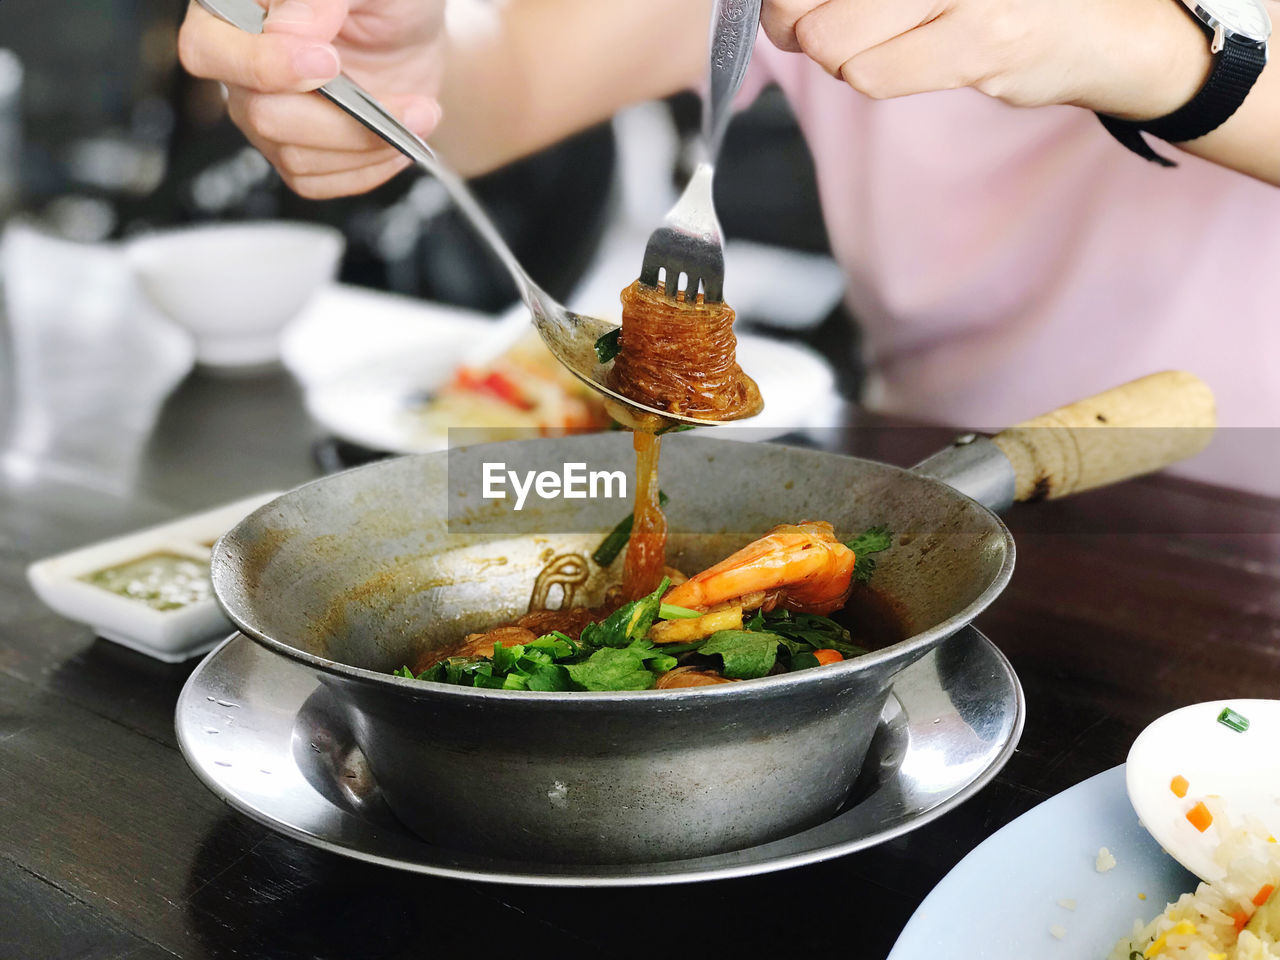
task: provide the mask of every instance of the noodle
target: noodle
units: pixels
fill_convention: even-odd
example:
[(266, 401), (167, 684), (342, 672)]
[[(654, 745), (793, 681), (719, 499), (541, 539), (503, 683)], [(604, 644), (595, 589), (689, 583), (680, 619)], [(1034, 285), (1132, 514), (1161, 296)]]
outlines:
[(736, 338), (733, 332), (734, 311), (724, 303), (705, 304), (700, 296), (694, 304), (669, 299), (662, 291), (636, 282), (622, 292), (623, 318), (618, 355), (608, 376), (608, 385), (626, 397), (659, 410), (712, 420), (733, 420), (755, 415), (763, 405), (757, 385), (735, 361)]
[[(734, 311), (724, 303), (706, 304), (700, 295), (694, 303), (669, 297), (661, 290), (636, 282), (622, 292), (623, 318), (618, 354), (608, 377), (609, 387), (647, 406), (677, 414), (713, 420), (732, 420), (756, 415), (763, 405), (757, 385), (736, 362), (736, 338), (733, 332)], [(659, 504), (658, 465), (661, 439), (654, 432), (659, 424), (630, 418), (637, 458), (634, 520), (624, 564), (623, 596), (630, 601), (648, 595), (656, 589), (664, 573), (667, 526)]]

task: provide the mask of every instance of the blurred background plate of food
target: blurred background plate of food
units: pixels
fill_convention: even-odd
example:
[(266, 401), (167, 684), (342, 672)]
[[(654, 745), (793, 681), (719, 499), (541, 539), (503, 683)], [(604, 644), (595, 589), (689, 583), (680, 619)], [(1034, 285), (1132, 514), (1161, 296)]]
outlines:
[[(522, 307), (498, 320), (483, 314), (340, 285), (322, 292), (286, 334), (283, 345), (284, 363), (304, 385), (308, 413), (337, 438), (373, 450), (394, 453), (429, 452), (447, 447), (449, 428), (480, 429), (495, 440), (529, 436), (531, 430), (550, 436), (611, 427), (598, 397), (557, 363), (532, 330), (521, 323)], [(831, 369), (817, 353), (804, 347), (746, 333), (739, 337), (738, 360), (759, 384), (767, 406), (742, 434), (757, 440), (832, 424), (842, 406)], [(489, 345), (492, 358), (480, 359)]]

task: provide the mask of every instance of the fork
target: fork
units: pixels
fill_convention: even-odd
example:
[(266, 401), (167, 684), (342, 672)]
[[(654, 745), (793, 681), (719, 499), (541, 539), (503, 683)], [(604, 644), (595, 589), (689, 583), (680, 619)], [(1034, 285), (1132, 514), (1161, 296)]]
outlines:
[(716, 0), (711, 22), (708, 80), (702, 111), (702, 157), (679, 199), (647, 241), (639, 282), (654, 288), (661, 286), (665, 295), (675, 301), (684, 281), (685, 302), (694, 302), (700, 287), (706, 303), (723, 301), (724, 261), (722, 232), (715, 210), (713, 194), (714, 167), (731, 114), (733, 101), (746, 72), (758, 29), (762, 0)]

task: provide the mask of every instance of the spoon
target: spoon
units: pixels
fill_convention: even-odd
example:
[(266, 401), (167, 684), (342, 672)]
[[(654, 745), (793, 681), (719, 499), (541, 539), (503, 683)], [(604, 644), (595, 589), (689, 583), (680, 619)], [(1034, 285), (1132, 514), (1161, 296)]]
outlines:
[[(434, 176), (447, 190), (455, 204), (507, 270), (531, 315), (534, 324), (551, 353), (578, 378), (604, 396), (612, 414), (633, 422), (659, 423), (662, 430), (681, 423), (694, 426), (718, 426), (719, 421), (687, 416), (644, 405), (626, 397), (609, 387), (605, 379), (610, 365), (599, 361), (594, 344), (600, 337), (619, 328), (614, 323), (570, 311), (538, 286), (528, 275), (461, 177), (437, 157), (427, 143), (407, 128), (376, 99), (343, 73), (317, 91)], [(220, 19), (249, 33), (261, 34), (266, 12), (253, 0), (197, 0), (204, 9)]]
[[(1232, 825), (1239, 826), (1248, 814), (1258, 818), (1274, 836), (1280, 837), (1280, 700), (1222, 700), (1184, 707), (1155, 720), (1136, 739), (1127, 758), (1126, 779), (1130, 801), (1142, 824), (1167, 853), (1204, 881), (1220, 881), (1226, 872), (1212, 856), (1222, 838), (1216, 822), (1202, 832), (1186, 816), (1205, 797), (1219, 796)], [(1173, 782), (1178, 776), (1186, 781), (1185, 788)], [(1179, 798), (1172, 785), (1186, 790)]]

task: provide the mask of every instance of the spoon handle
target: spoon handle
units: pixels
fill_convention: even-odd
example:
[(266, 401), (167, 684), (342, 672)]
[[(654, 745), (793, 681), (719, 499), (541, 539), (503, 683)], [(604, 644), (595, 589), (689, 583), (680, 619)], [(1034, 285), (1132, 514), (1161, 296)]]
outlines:
[(709, 160), (713, 162), (717, 155), (731, 115), (733, 102), (748, 68), (758, 30), (762, 0), (716, 0), (711, 22), (711, 31), (708, 84), (703, 113), (703, 134)]
[[(343, 73), (316, 90), (428, 172), (442, 184), (455, 204), (509, 272), (524, 301), (532, 308), (541, 291), (525, 271), (479, 202), (461, 177), (441, 160), (424, 140), (405, 126), (371, 94)], [(200, 6), (216, 17), (249, 33), (262, 33), (265, 11), (253, 0), (197, 0)]]

